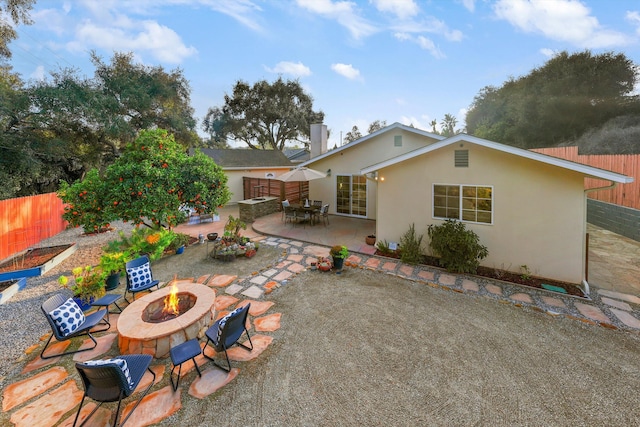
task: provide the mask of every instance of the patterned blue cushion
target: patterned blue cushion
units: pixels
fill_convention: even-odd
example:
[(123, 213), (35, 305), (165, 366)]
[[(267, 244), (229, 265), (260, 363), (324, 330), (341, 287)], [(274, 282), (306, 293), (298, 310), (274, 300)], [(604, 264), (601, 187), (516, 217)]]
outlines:
[(64, 336), (70, 335), (74, 332), (85, 322), (85, 318), (84, 314), (73, 298), (69, 298), (66, 302), (48, 313), (54, 321), (60, 334)]
[(145, 264), (138, 267), (127, 268), (127, 273), (129, 277), (130, 285), (130, 289), (135, 291), (135, 290), (143, 288), (153, 281), (152, 277), (149, 263), (145, 263)]
[(241, 308), (237, 308), (219, 320), (218, 324), (217, 341), (219, 343), (221, 342), (222, 332), (226, 323), (228, 319), (235, 315), (243, 309), (245, 307), (239, 307)]
[(112, 358), (114, 359), (96, 360), (92, 360), (84, 362), (85, 365), (94, 366), (114, 365), (121, 369), (128, 383), (129, 389), (133, 389), (134, 384), (131, 378), (130, 374), (126, 360), (118, 358)]

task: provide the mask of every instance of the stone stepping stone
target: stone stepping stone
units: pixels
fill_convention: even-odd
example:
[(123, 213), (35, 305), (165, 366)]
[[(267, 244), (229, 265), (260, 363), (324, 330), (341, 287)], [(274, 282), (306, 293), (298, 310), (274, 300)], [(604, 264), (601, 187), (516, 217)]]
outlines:
[[(76, 362), (83, 362), (97, 358), (106, 353), (110, 350), (114, 342), (118, 335), (114, 333), (112, 334), (105, 335), (96, 338), (97, 346), (92, 350), (74, 354), (72, 359)], [(87, 348), (93, 346), (93, 342), (88, 338), (87, 338), (80, 347), (80, 349)]]
[[(142, 379), (133, 393), (137, 393), (143, 391), (150, 383), (153, 378), (153, 376), (146, 370)], [(165, 365), (164, 364), (160, 365), (154, 365), (149, 367), (155, 374), (155, 384), (159, 383), (163, 378), (165, 370)]]
[(274, 302), (267, 301), (244, 300), (239, 303), (237, 307), (243, 307), (250, 303), (252, 303), (248, 313), (252, 316), (259, 316), (263, 314), (271, 308), (274, 304)]
[(272, 332), (278, 330), (280, 327), (281, 313), (276, 313), (255, 319), (254, 320), (255, 331), (266, 332)]
[(214, 287), (225, 287), (227, 286), (237, 279), (237, 275), (215, 275), (207, 281), (207, 286)]
[(26, 402), (36, 396), (59, 384), (68, 377), (67, 371), (62, 367), (56, 366), (31, 377), (12, 384), (6, 387), (3, 394), (2, 409), (4, 413), (16, 406)]
[(250, 298), (259, 298), (263, 295), (264, 291), (260, 288), (258, 286), (252, 285), (240, 294)]
[(307, 267), (299, 263), (293, 263), (287, 267), (287, 270), (292, 272), (295, 273), (299, 273), (306, 270), (308, 268)]
[[(273, 340), (273, 337), (262, 335), (255, 335), (250, 338), (254, 347), (252, 351), (249, 351), (239, 346), (235, 346), (227, 351), (230, 360), (238, 361), (242, 362), (252, 360), (260, 356), (263, 351), (270, 345)], [(242, 344), (249, 345), (248, 340)], [(220, 356), (224, 358), (224, 355)]]
[(232, 305), (236, 303), (239, 299), (235, 297), (227, 295), (216, 295), (216, 298), (214, 304), (215, 310), (218, 311), (223, 310)]
[(239, 371), (237, 368), (232, 368), (230, 372), (228, 373), (216, 367), (213, 367), (202, 372), (202, 377), (197, 377), (191, 384), (188, 391), (189, 395), (199, 399), (202, 399), (212, 394), (233, 380), (238, 375)]
[[(23, 369), (22, 374), (25, 374), (32, 371), (52, 364), (56, 364), (60, 361), (62, 356), (55, 357), (50, 359), (42, 359), (38, 353), (35, 359), (28, 363)], [(58, 342), (50, 345), (45, 353), (45, 356), (52, 354), (61, 353), (65, 351), (70, 344), (70, 340), (66, 340), (68, 341)]]
[(65, 383), (65, 384), (15, 412), (11, 416), (10, 421), (17, 427), (38, 427), (53, 426), (60, 420), (62, 416), (80, 403), (84, 392), (77, 387), (75, 381), (71, 380)]
[[(180, 388), (175, 393), (170, 385), (167, 386), (144, 397), (140, 404), (131, 415), (126, 425), (135, 426), (147, 426), (155, 424), (172, 415), (182, 408)], [(123, 420), (134, 406), (137, 401), (133, 401), (126, 406), (121, 416)]]
[(594, 306), (586, 304), (576, 302), (575, 306), (582, 315), (590, 319), (595, 321), (609, 323), (610, 319), (598, 308)]
[[(91, 425), (93, 427), (108, 427), (112, 424), (111, 420), (112, 416), (115, 416), (113, 412), (104, 406), (96, 410), (96, 412), (91, 416), (90, 421), (87, 425)], [(81, 410), (77, 425), (80, 425), (84, 420), (94, 409), (97, 405), (91, 400), (87, 399)], [(75, 419), (77, 410), (60, 424), (56, 427), (72, 427)]]

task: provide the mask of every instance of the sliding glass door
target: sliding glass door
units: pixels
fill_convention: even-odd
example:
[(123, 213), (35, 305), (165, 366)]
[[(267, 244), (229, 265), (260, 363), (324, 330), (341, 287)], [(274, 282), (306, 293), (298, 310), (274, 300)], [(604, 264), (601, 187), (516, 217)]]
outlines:
[(366, 178), (361, 175), (338, 175), (336, 178), (336, 212), (340, 214), (344, 214), (356, 216), (366, 217), (367, 213), (367, 187)]

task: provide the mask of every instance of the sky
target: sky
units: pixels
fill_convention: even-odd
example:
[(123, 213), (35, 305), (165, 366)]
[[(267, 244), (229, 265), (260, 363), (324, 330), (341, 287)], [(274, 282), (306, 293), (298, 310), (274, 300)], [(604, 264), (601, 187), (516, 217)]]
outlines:
[(239, 79), (252, 85), (260, 80), (275, 81), (278, 77), (299, 81), (306, 93), (312, 96), (314, 109), (323, 111), (330, 134), (328, 146), (341, 145), (342, 137), (356, 125), (364, 135), (371, 121), (398, 122), (430, 131), (433, 119), (440, 123), (446, 113), (456, 116), (459, 130), (464, 128), (464, 117), (475, 96), (486, 86), (500, 87), (506, 80), (529, 74), (559, 52), (623, 53), (636, 64), (640, 64), (640, 0), (211, 0), (38, 0), (31, 14), (33, 25), (17, 27), (18, 39), (11, 43), (13, 69), (26, 81), (50, 78), (48, 73), (69, 67), (77, 69), (81, 76), (92, 77), (95, 69), (88, 58), (93, 50), (108, 64), (114, 52), (132, 52), (137, 63), (163, 67), (168, 71), (180, 68), (191, 86), (191, 105), (195, 110), (199, 133), (204, 135), (200, 125), (209, 107), (224, 106), (224, 94), (230, 94)]

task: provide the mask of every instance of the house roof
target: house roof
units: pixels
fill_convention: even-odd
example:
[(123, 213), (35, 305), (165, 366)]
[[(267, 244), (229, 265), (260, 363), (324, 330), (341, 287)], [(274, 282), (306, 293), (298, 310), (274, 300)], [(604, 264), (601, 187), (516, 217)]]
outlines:
[(341, 151), (349, 149), (360, 144), (365, 143), (369, 140), (379, 135), (395, 129), (399, 129), (438, 140), (446, 139), (445, 137), (440, 135), (422, 130), (396, 122), (395, 123), (380, 129), (363, 137), (344, 145), (328, 151), (325, 153), (308, 160), (300, 164), (300, 166), (306, 166), (324, 158), (340, 153)]
[(302, 148), (297, 148), (293, 149), (284, 149), (283, 151), (286, 157), (293, 162), (297, 163), (309, 160), (310, 154), (309, 150)]
[(455, 144), (463, 141), (507, 153), (574, 171), (590, 177), (612, 181), (618, 183), (629, 183), (633, 182), (634, 178), (614, 172), (566, 160), (531, 151), (507, 145), (491, 141), (465, 134), (457, 134), (457, 135), (444, 139), (427, 146), (412, 151), (367, 167), (360, 170), (361, 174), (371, 173), (383, 168), (400, 163), (415, 157), (435, 151), (441, 148)]
[(286, 157), (282, 151), (278, 150), (235, 149), (220, 149), (200, 148), (199, 150), (204, 154), (212, 158), (216, 164), (225, 169), (229, 169), (242, 168), (240, 169), (252, 168), (256, 169), (263, 168), (272, 168), (277, 167), (290, 168), (295, 165)]

